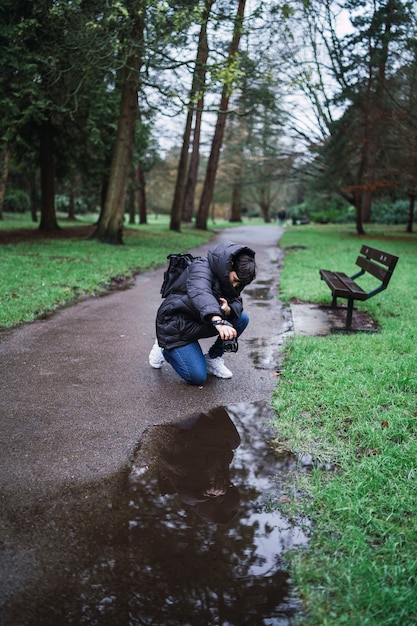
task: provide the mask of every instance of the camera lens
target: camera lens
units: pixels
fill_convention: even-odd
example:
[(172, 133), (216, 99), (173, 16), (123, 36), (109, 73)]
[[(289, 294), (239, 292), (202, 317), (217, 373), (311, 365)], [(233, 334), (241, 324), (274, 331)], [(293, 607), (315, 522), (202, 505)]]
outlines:
[(227, 340), (223, 341), (223, 346), (224, 352), (237, 352), (238, 350), (238, 344), (237, 339), (233, 338), (235, 339)]

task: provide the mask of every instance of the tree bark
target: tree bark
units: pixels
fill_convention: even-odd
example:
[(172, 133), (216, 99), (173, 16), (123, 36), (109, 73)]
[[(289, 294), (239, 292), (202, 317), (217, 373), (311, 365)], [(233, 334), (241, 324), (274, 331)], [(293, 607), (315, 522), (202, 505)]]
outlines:
[(356, 200), (354, 205), (355, 207), (355, 216), (356, 228), (357, 234), (361, 235), (365, 235), (365, 231), (363, 227), (362, 216), (362, 207), (360, 199)]
[(140, 165), (137, 169), (137, 176), (138, 192), (137, 190), (138, 198), (139, 222), (141, 224), (147, 224), (147, 212), (146, 189), (146, 182), (144, 172)]
[(120, 110), (117, 134), (113, 154), (112, 162), (104, 209), (97, 228), (96, 237), (105, 243), (122, 244), (123, 224), (127, 188), (132, 156), (134, 140), (134, 134), (138, 100), (137, 96), (138, 82), (137, 71), (129, 68), (124, 82)]
[(414, 211), (415, 201), (415, 197), (416, 197), (414, 192), (409, 192), (409, 207), (407, 224), (406, 231), (408, 233), (413, 233)]
[(8, 177), (9, 168), (10, 152), (10, 148), (6, 144), (4, 152), (3, 165), (1, 178), (0, 183), (0, 220), (3, 220), (3, 209), (6, 189)]
[(74, 221), (76, 220), (75, 209), (75, 195), (74, 190), (72, 182), (70, 187), (69, 194), (69, 202), (67, 219), (70, 220)]
[(179, 162), (177, 172), (177, 176), (172, 207), (171, 208), (170, 230), (180, 232), (181, 228), (181, 219), (184, 196), (184, 190), (186, 177), (189, 146), (191, 133), (193, 113), (192, 109), (189, 108), (187, 116)]
[(134, 226), (135, 222), (135, 216), (136, 212), (135, 207), (135, 190), (133, 177), (132, 175), (130, 183), (128, 186), (127, 197), (127, 210), (129, 217), (129, 224)]
[(194, 201), (197, 184), (197, 180), (199, 163), (199, 156), (201, 129), (202, 115), (204, 103), (202, 95), (197, 104), (197, 112), (196, 110), (192, 147), (192, 151), (189, 164), (189, 169), (185, 189), (185, 194), (183, 208), (182, 220), (187, 223), (191, 222), (194, 211)]
[(130, 18), (132, 22), (131, 39), (125, 44), (131, 47), (131, 51), (122, 72), (121, 85), (121, 98), (117, 133), (113, 153), (105, 204), (94, 236), (104, 243), (123, 244), (123, 232), (126, 195), (132, 159), (135, 133), (135, 127), (138, 111), (139, 70), (142, 64), (142, 55), (140, 50), (143, 43), (144, 21), (144, 11), (145, 3), (141, 2), (139, 7), (133, 7)]
[(241, 222), (242, 220), (241, 212), (242, 202), (242, 163), (240, 162), (237, 167), (235, 173), (233, 185), (232, 196), (230, 222)]
[(31, 218), (32, 222), (37, 223), (38, 219), (37, 216), (38, 202), (37, 191), (36, 172), (31, 171), (28, 178), (29, 182), (30, 196), (30, 202)]
[[(213, 198), (214, 186), (218, 165), (221, 147), (222, 146), (231, 91), (230, 85), (225, 83), (223, 87), (217, 120), (207, 167), (205, 179), (196, 220), (196, 227), (205, 230), (207, 229), (207, 220), (211, 203)], [(228, 61), (229, 63), (233, 62), (238, 52), (242, 29), (246, 0), (239, 0), (232, 41), (229, 48)]]
[(41, 180), (41, 217), (39, 230), (46, 232), (52, 232), (59, 229), (56, 219), (55, 206), (54, 170), (53, 147), (53, 131), (52, 122), (49, 117), (41, 124), (40, 135), (40, 158)]
[(170, 230), (180, 232), (181, 226), (181, 218), (183, 213), (187, 172), (189, 149), (196, 95), (202, 92), (205, 80), (205, 68), (208, 56), (207, 29), (207, 25), (210, 13), (214, 0), (206, 0), (204, 8), (203, 17), (199, 37), (196, 60), (192, 84), (189, 97), (189, 105), (184, 133), (182, 146), (178, 168), (176, 183), (171, 214)]
[[(367, 94), (367, 100), (365, 108), (365, 134), (362, 148), (364, 161), (362, 186), (361, 211), (361, 223), (370, 223), (371, 215), (373, 194), (377, 177), (376, 170), (381, 131), (384, 121), (384, 96), (386, 89), (386, 68), (389, 52), (388, 48), (393, 22), (392, 2), (389, 0), (386, 7), (386, 13), (381, 50), (377, 51), (369, 50), (370, 60), (377, 52), (378, 58), (376, 77), (372, 76), (374, 65), (370, 64)], [(376, 88), (371, 88), (374, 83)]]

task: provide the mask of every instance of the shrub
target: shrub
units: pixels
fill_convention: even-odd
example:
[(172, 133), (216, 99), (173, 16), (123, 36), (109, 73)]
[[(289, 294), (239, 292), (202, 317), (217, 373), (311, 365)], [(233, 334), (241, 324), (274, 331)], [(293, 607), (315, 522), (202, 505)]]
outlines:
[(30, 206), (30, 199), (28, 194), (24, 191), (20, 189), (8, 188), (5, 195), (4, 206), (4, 211), (14, 213), (24, 213), (29, 210)]
[(334, 223), (338, 220), (341, 214), (339, 209), (329, 209), (328, 210), (316, 211), (312, 213), (311, 218), (313, 222), (321, 224)]
[(310, 204), (306, 202), (293, 207), (289, 210), (289, 215), (294, 223), (302, 222), (306, 220), (310, 220), (315, 223), (321, 224), (336, 223), (345, 223), (354, 221), (354, 211), (353, 207), (349, 206), (345, 203), (339, 206), (337, 202), (330, 206), (324, 203), (323, 207), (318, 208), (317, 204)]
[(383, 224), (403, 224), (407, 221), (409, 205), (409, 201), (404, 199), (405, 200), (398, 200), (394, 202), (386, 203), (383, 202), (372, 204), (372, 211), (371, 222)]
[[(98, 212), (98, 207), (89, 205), (88, 201), (89, 200), (82, 196), (75, 198), (75, 215), (84, 215), (90, 212)], [(68, 212), (69, 208), (69, 196), (65, 194), (55, 194), (55, 206), (56, 210), (64, 213)]]

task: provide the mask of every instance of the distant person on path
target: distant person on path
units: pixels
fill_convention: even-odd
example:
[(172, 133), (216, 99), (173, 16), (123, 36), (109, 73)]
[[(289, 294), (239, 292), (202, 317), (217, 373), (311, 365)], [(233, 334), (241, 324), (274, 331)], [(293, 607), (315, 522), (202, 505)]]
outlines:
[[(208, 373), (220, 378), (232, 378), (232, 373), (226, 366), (223, 359), (226, 342), (237, 339), (243, 332), (249, 323), (249, 317), (243, 309), (243, 303), (240, 295), (244, 287), (251, 283), (256, 276), (255, 252), (248, 247), (225, 241), (210, 249), (207, 256), (195, 259), (180, 275), (171, 294), (165, 298), (158, 310), (156, 320), (156, 331), (157, 339), (149, 355), (149, 364), (158, 370), (166, 360), (187, 383), (201, 386), (206, 380)], [(202, 351), (198, 339), (213, 337), (218, 337), (205, 356)]]
[(286, 213), (285, 209), (281, 209), (278, 213), (277, 216), (277, 220), (280, 225), (282, 225), (285, 223), (286, 217)]

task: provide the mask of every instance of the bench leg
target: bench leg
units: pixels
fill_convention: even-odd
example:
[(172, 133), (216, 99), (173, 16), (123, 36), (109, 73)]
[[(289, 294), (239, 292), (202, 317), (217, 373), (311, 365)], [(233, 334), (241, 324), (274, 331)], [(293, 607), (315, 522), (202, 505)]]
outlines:
[(349, 329), (351, 328), (352, 321), (353, 307), (353, 299), (348, 299), (347, 313), (346, 322), (346, 328)]

